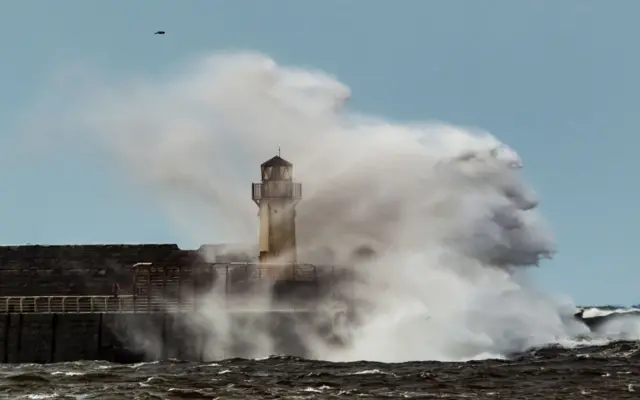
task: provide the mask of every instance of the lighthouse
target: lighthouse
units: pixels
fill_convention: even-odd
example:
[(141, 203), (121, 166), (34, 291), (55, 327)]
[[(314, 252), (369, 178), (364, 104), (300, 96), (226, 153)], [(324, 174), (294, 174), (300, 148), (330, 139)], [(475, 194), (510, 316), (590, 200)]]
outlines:
[(260, 170), (261, 174), (261, 182), (252, 184), (252, 198), (259, 208), (259, 261), (269, 269), (269, 275), (277, 279), (287, 279), (287, 271), (291, 271), (297, 262), (296, 245), (296, 227), (295, 222), (296, 212), (295, 208), (302, 196), (302, 184), (293, 181), (293, 165), (278, 154), (261, 164)]

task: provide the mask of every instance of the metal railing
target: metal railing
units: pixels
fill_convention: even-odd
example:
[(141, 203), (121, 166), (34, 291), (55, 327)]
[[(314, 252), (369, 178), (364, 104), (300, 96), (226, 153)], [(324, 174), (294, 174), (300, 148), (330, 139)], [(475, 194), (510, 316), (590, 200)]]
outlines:
[[(197, 303), (192, 301), (163, 300), (158, 298), (136, 297), (129, 295), (116, 297), (110, 296), (26, 296), (0, 297), (0, 314), (73, 314), (128, 313), (170, 312), (187, 312), (196, 310)], [(258, 306), (252, 306), (239, 304), (226, 309), (235, 312), (261, 312), (265, 311), (276, 312), (307, 311), (312, 309), (308, 307), (292, 305), (265, 309)]]
[[(283, 281), (310, 282), (317, 281), (320, 275), (333, 274), (334, 267), (324, 266), (320, 268), (312, 264), (290, 264), (243, 262), (215, 262), (201, 264), (195, 267), (187, 267), (170, 264), (158, 263), (137, 263), (133, 265), (134, 274), (133, 293), (142, 294), (139, 289), (146, 291), (152, 289), (162, 291), (166, 288), (179, 288), (192, 286), (196, 284), (199, 279), (202, 284), (207, 279), (222, 280), (228, 288), (241, 282), (270, 282)], [(205, 273), (194, 279), (194, 274)], [(206, 274), (211, 274), (208, 279)]]
[(215, 262), (208, 265), (219, 273), (224, 271), (227, 275), (241, 273), (248, 280), (256, 281), (265, 280), (312, 281), (318, 279), (318, 267), (312, 264), (295, 264), (291, 265), (275, 263), (271, 264), (267, 263), (243, 262), (225, 262), (219, 263)]
[(178, 311), (193, 308), (193, 303), (184, 301), (180, 302), (176, 301), (157, 299), (146, 297), (135, 297), (131, 295), (122, 295), (117, 297), (111, 296), (28, 296), (0, 297), (0, 313), (121, 313), (159, 311)]
[(268, 182), (252, 183), (252, 198), (254, 202), (258, 202), (264, 199), (277, 198), (285, 199), (300, 200), (302, 196), (302, 187), (301, 183), (289, 181), (266, 181)]

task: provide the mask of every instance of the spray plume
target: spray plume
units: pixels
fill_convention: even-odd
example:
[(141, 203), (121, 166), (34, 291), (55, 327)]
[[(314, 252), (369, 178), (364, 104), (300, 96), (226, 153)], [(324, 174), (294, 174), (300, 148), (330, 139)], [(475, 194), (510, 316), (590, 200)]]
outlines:
[[(522, 271), (554, 253), (553, 240), (536, 210), (537, 199), (518, 173), (522, 164), (516, 153), (488, 133), (438, 123), (395, 124), (347, 110), (350, 88), (323, 72), (281, 66), (260, 53), (232, 53), (202, 58), (169, 77), (93, 85), (82, 91), (66, 122), (80, 125), (124, 165), (128, 174), (160, 196), (176, 222), (195, 221), (207, 226), (198, 232), (212, 232), (210, 226), (227, 240), (251, 244), (257, 240), (256, 206), (250, 201), (249, 183), (259, 179), (258, 166), (282, 147), (283, 156), (294, 164), (295, 179), (302, 182), (304, 197), (297, 214), (299, 252), (302, 261), (347, 265), (360, 276), (349, 296), (369, 304), (358, 325), (350, 330), (351, 345), (337, 351), (308, 336), (313, 356), (324, 359), (398, 361), (422, 359), (453, 360), (492, 356), (499, 357), (585, 332), (586, 328), (572, 321), (573, 305), (542, 295), (528, 285)], [(195, 318), (200, 330), (228, 327), (214, 301)], [(372, 250), (376, 257), (362, 262), (353, 255), (364, 248)]]

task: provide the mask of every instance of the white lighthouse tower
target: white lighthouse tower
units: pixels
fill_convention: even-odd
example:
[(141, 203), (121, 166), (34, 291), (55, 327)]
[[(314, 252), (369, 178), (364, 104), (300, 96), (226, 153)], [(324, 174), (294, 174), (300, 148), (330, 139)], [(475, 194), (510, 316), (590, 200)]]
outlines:
[(293, 165), (278, 155), (261, 164), (261, 183), (252, 183), (252, 198), (259, 208), (259, 257), (260, 263), (268, 267), (270, 275), (274, 278), (287, 279), (290, 271), (294, 268), (297, 261), (296, 244), (296, 227), (295, 222), (296, 212), (295, 208), (302, 196), (302, 184), (293, 181)]

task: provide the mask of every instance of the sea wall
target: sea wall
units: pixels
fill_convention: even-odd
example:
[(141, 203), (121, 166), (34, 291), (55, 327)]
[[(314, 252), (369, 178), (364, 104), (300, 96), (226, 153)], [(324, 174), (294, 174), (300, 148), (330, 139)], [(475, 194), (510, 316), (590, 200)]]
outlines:
[(91, 359), (99, 359), (105, 356), (104, 349), (112, 347), (111, 334), (105, 323), (105, 316), (101, 314), (1, 314), (0, 318), (0, 361), (6, 363), (18, 363), (22, 362), (43, 363), (59, 361)]
[(87, 314), (0, 314), (0, 363), (46, 363), (85, 360), (101, 360), (125, 363), (158, 360), (172, 358), (184, 360), (201, 361), (232, 357), (246, 357), (255, 356), (256, 347), (256, 324), (266, 324), (269, 332), (276, 342), (271, 354), (305, 355), (305, 350), (298, 335), (297, 325), (310, 317), (309, 313), (264, 312), (255, 314), (237, 313), (230, 317), (230, 325), (235, 334), (232, 342), (220, 340), (215, 336), (213, 326), (196, 328), (191, 322), (193, 317), (185, 313)]
[(31, 245), (23, 246), (0, 246), (0, 296), (42, 296), (65, 295), (110, 295), (113, 283), (118, 283), (123, 293), (128, 292), (133, 280), (132, 265), (138, 262), (173, 262), (183, 265), (189, 265), (200, 260), (199, 251), (183, 250), (173, 244), (145, 244), (141, 245), (96, 245), (50, 246)]

